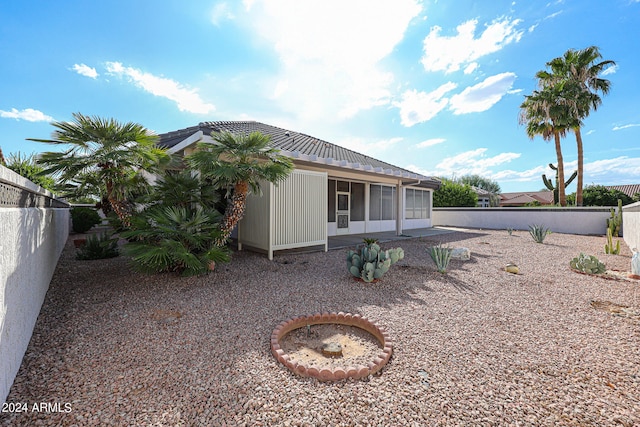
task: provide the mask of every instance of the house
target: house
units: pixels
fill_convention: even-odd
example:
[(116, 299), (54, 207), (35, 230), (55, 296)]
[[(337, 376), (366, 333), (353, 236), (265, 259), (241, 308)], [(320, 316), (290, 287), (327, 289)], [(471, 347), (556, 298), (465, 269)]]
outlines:
[(629, 196), (629, 197), (633, 199), (635, 195), (636, 195), (640, 194), (640, 184), (631, 184), (627, 185), (618, 185), (606, 186), (604, 187), (610, 190), (617, 190), (622, 192)]
[(500, 207), (509, 207), (524, 206), (529, 204), (552, 205), (554, 204), (554, 199), (553, 192), (548, 190), (532, 192), (520, 192), (504, 193), (500, 194)]
[(237, 236), (239, 249), (245, 246), (266, 251), (271, 260), (275, 250), (321, 245), (327, 249), (327, 236), (392, 231), (399, 235), (405, 230), (432, 227), (432, 191), (439, 189), (440, 181), (431, 177), (424, 176), (305, 134), (253, 121), (214, 121), (160, 135), (160, 145), (179, 155), (190, 154), (199, 142), (215, 143), (210, 134), (226, 131), (236, 134), (246, 134), (257, 131), (270, 136), (272, 145), (294, 161), (295, 170), (283, 183), (262, 185), (263, 196), (252, 195), (248, 198), (245, 216), (239, 224)]
[(491, 206), (491, 196), (495, 193), (491, 193), (491, 192), (481, 188), (475, 186), (471, 186), (472, 190), (476, 193), (477, 197), (477, 207), (481, 207), (485, 208)]

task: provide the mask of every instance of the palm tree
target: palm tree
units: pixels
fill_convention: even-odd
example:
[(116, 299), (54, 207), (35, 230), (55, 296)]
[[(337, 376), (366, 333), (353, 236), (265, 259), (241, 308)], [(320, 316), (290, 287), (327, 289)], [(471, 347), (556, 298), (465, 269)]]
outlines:
[(567, 114), (569, 101), (564, 98), (565, 94), (560, 86), (550, 86), (538, 90), (534, 90), (532, 95), (525, 96), (525, 100), (520, 107), (519, 123), (526, 125), (526, 132), (530, 139), (533, 139), (539, 135), (546, 141), (554, 139), (557, 158), (558, 194), (559, 202), (561, 206), (566, 206), (565, 184), (563, 155), (561, 149), (561, 138), (565, 136), (568, 129), (569, 118)]
[(186, 160), (191, 167), (198, 170), (205, 178), (211, 179), (214, 186), (227, 189), (227, 197), (232, 194), (231, 200), (227, 205), (220, 225), (221, 235), (216, 241), (216, 245), (223, 246), (227, 242), (233, 230), (244, 215), (248, 193), (261, 194), (260, 183), (265, 181), (275, 183), (285, 179), (293, 169), (293, 163), (289, 158), (279, 154), (279, 150), (270, 146), (270, 137), (259, 132), (238, 135), (228, 132), (223, 132), (218, 134), (212, 134), (215, 144), (200, 143), (197, 151), (189, 156)]
[(35, 139), (31, 138), (27, 140), (57, 145), (67, 145), (71, 147), (59, 152), (45, 152), (40, 157), (39, 162), (47, 167), (44, 173), (57, 175), (62, 183), (72, 182), (87, 173), (94, 172), (104, 185), (106, 201), (126, 226), (130, 224), (132, 205), (128, 200), (131, 182), (139, 183), (143, 171), (154, 172), (163, 164), (169, 163), (170, 157), (166, 152), (156, 146), (157, 136), (139, 124), (130, 122), (122, 124), (113, 119), (106, 119), (95, 116), (87, 116), (74, 112), (72, 122), (53, 122), (52, 124), (56, 129), (52, 134), (52, 139)]
[(591, 110), (596, 111), (603, 101), (597, 93), (601, 92), (604, 96), (609, 93), (611, 85), (610, 81), (599, 76), (608, 67), (616, 65), (614, 61), (608, 60), (598, 62), (602, 57), (597, 46), (591, 46), (584, 49), (578, 50), (570, 49), (565, 52), (563, 56), (554, 59), (546, 64), (552, 72), (541, 72), (537, 75), (542, 85), (564, 85), (565, 90), (572, 92), (572, 96), (576, 106), (571, 111), (574, 123), (571, 127), (576, 138), (578, 161), (578, 177), (576, 195), (576, 206), (583, 206), (583, 145), (581, 131), (584, 119), (590, 114)]

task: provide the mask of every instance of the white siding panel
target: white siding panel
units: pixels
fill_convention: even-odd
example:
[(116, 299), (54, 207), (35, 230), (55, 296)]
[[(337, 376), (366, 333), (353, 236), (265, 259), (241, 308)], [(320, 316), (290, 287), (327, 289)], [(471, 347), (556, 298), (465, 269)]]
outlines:
[(269, 202), (272, 189), (271, 183), (263, 183), (261, 186), (263, 194), (261, 196), (252, 194), (247, 197), (247, 201), (245, 214), (238, 227), (238, 235), (239, 243), (258, 249), (265, 250), (269, 250), (269, 232), (270, 206)]
[(273, 211), (272, 224), (273, 234), (272, 249), (274, 250), (326, 244), (327, 234), (327, 174), (301, 170), (295, 170), (286, 180), (273, 187)]

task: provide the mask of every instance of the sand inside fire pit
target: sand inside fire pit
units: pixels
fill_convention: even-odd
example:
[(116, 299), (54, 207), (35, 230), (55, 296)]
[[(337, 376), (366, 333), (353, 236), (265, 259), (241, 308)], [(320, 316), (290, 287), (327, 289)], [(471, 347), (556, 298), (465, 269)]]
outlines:
[[(358, 327), (338, 324), (316, 324), (296, 329), (283, 336), (279, 343), (284, 352), (289, 355), (292, 361), (296, 361), (307, 366), (315, 365), (318, 369), (364, 365), (373, 360), (383, 347), (373, 335)], [(322, 354), (322, 346), (331, 343), (336, 343), (342, 345), (342, 356), (329, 357)]]

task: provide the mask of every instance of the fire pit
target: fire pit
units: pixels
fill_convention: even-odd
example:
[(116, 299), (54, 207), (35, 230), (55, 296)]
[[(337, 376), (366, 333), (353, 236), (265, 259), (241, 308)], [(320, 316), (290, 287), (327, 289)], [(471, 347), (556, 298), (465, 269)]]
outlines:
[(317, 378), (322, 381), (333, 381), (348, 378), (364, 378), (381, 370), (391, 357), (393, 343), (387, 332), (376, 324), (361, 316), (341, 313), (328, 313), (297, 317), (281, 323), (274, 330), (271, 337), (271, 350), (276, 359), (297, 375)]

